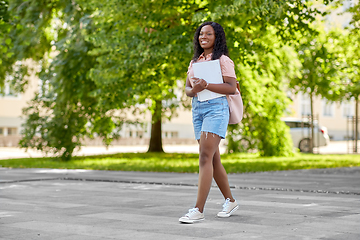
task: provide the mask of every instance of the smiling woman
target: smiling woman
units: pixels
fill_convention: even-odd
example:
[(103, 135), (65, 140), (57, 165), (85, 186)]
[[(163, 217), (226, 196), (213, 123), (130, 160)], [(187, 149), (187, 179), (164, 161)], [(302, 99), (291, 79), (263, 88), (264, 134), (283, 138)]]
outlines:
[[(220, 141), (225, 138), (226, 133), (229, 120), (229, 107), (226, 95), (234, 94), (236, 90), (236, 78), (233, 61), (228, 57), (228, 49), (226, 43), (225, 32), (220, 24), (213, 22), (204, 22), (196, 31), (194, 37), (194, 55), (187, 73), (188, 75), (185, 89), (187, 96), (192, 97), (192, 114), (195, 137), (199, 144), (199, 169), (198, 192), (195, 206), (189, 210), (190, 211), (178, 220), (183, 223), (192, 223), (204, 220), (204, 207), (214, 178), (225, 199), (222, 211), (218, 213), (217, 217), (228, 217), (239, 208), (238, 204), (232, 195), (229, 185), (227, 174), (224, 167), (221, 162), (219, 148)], [(221, 83), (208, 83), (209, 79), (198, 78), (194, 76), (193, 63), (206, 62), (204, 61), (219, 60), (220, 64), (222, 79)], [(220, 93), (214, 98), (203, 101), (197, 95), (205, 89), (215, 93)]]

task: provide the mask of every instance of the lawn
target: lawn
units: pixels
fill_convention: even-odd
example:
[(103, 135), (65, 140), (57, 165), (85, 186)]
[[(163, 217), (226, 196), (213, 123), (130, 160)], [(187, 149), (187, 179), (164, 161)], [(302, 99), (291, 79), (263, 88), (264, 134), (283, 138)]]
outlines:
[[(198, 173), (198, 154), (168, 153), (118, 153), (120, 154), (103, 155), (80, 157), (75, 157), (70, 161), (62, 161), (56, 158), (28, 158), (18, 159), (0, 160), (0, 167), (15, 168), (45, 168), (68, 169), (114, 170), (115, 171), (138, 171), (165, 172)], [(360, 166), (360, 155), (325, 155), (297, 154), (293, 157), (261, 157), (256, 154), (222, 154), (222, 162), (228, 173), (238, 173), (288, 170), (326, 168), (351, 167)]]

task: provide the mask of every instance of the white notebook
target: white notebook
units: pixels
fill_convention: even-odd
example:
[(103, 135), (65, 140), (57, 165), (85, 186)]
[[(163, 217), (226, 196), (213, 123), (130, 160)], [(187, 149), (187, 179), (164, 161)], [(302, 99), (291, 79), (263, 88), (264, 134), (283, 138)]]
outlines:
[[(200, 78), (205, 80), (206, 82), (214, 84), (218, 84), (223, 83), (222, 73), (221, 71), (220, 62), (218, 58), (217, 60), (207, 61), (195, 63), (192, 65), (194, 73), (194, 77)], [(204, 89), (204, 90), (198, 93), (197, 94), (197, 95), (199, 101), (204, 101), (224, 96), (226, 96), (225, 94), (221, 94), (210, 91), (206, 89)]]

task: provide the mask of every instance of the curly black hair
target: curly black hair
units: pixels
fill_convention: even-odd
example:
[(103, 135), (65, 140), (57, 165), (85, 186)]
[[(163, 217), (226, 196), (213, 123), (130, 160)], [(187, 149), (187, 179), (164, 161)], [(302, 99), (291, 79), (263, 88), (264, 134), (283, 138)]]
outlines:
[(204, 51), (204, 49), (200, 46), (199, 39), (200, 32), (202, 28), (203, 27), (207, 25), (211, 25), (213, 28), (215, 32), (215, 41), (212, 56), (212, 60), (214, 60), (218, 59), (223, 55), (229, 56), (228, 52), (228, 48), (226, 42), (225, 33), (223, 27), (219, 24), (215, 22), (205, 22), (199, 26), (196, 31), (194, 37), (194, 52), (193, 61), (197, 61), (199, 57)]

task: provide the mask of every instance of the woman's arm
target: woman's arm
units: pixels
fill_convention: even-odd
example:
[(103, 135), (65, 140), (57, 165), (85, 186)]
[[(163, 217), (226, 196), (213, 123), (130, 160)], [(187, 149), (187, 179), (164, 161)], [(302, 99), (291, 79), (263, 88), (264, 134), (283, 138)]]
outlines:
[(209, 83), (206, 89), (210, 90), (210, 91), (222, 94), (229, 94), (227, 95), (235, 94), (236, 90), (236, 78), (232, 77), (223, 76), (223, 79), (224, 83), (220, 84), (213, 84)]
[(190, 80), (188, 76), (186, 80), (185, 92), (188, 97), (193, 97), (197, 94), (193, 92), (193, 89), (190, 83)]
[(229, 94), (227, 95), (235, 94), (236, 90), (236, 79), (232, 77), (223, 76), (223, 79), (224, 83), (218, 84), (207, 83), (206, 80), (203, 79), (193, 78), (195, 80), (194, 89), (196, 85), (200, 85), (202, 88), (200, 91), (204, 90), (202, 89), (207, 89), (213, 92), (219, 93), (222, 94)]

